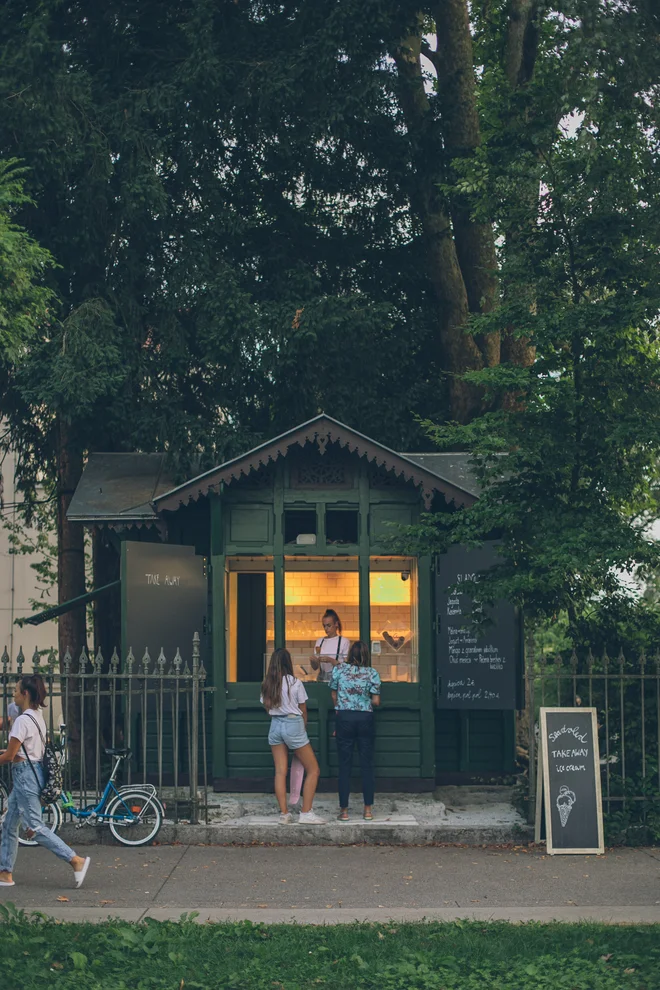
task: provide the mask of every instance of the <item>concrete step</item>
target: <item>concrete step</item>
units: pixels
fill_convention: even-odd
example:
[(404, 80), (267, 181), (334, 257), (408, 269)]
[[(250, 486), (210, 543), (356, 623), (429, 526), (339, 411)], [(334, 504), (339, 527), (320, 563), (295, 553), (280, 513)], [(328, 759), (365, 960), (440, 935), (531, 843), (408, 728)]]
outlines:
[[(319, 826), (299, 824), (295, 812), (293, 823), (280, 825), (273, 795), (236, 793), (208, 794), (208, 822), (196, 825), (183, 821), (166, 821), (156, 840), (161, 844), (249, 845), (253, 844), (342, 846), (359, 844), (372, 845), (407, 845), (458, 844), (475, 846), (521, 844), (533, 840), (532, 830), (511, 803), (513, 789), (501, 786), (440, 787), (432, 794), (377, 794), (373, 821), (367, 822), (361, 818), (362, 794), (352, 794), (350, 800), (350, 818), (348, 822), (337, 821), (337, 796), (329, 793), (317, 793), (313, 810), (328, 822)], [(105, 826), (85, 826), (79, 829), (68, 821), (62, 828), (62, 837), (73, 846), (98, 842), (115, 842)], [(172, 796), (164, 791), (162, 795), (166, 800)]]

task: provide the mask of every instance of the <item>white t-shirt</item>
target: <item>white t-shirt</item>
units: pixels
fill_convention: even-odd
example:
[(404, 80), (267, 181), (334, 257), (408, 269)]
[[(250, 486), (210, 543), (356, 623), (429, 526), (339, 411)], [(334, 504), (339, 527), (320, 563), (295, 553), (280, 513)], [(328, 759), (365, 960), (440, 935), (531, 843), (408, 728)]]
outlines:
[[(38, 762), (43, 759), (45, 748), (44, 740), (47, 733), (46, 723), (40, 710), (29, 709), (29, 715), (24, 711), (14, 720), (9, 735), (9, 739), (16, 738), (25, 746), (25, 750), (20, 747), (16, 756), (25, 760), (25, 752), (32, 762)], [(38, 723), (39, 728), (34, 723)]]
[[(282, 692), (280, 706), (269, 710), (269, 715), (301, 715), (299, 704), (307, 702), (308, 696), (301, 681), (291, 675), (285, 675), (282, 681)], [(263, 704), (263, 695), (260, 700)]]
[[(320, 657), (327, 656), (332, 657), (333, 661), (337, 656), (339, 646), (338, 658), (340, 662), (345, 662), (347, 658), (350, 646), (350, 640), (346, 637), (336, 635), (332, 637), (321, 637), (316, 640), (315, 647), (321, 646)], [(329, 676), (333, 669), (333, 664), (322, 662), (320, 668), (323, 673)]]

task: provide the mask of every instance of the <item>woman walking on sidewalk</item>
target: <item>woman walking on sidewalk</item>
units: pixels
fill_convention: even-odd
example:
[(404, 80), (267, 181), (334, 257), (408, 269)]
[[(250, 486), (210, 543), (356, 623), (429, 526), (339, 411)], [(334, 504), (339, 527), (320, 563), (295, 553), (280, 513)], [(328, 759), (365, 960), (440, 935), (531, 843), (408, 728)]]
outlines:
[(375, 784), (374, 765), (374, 721), (373, 708), (380, 704), (381, 681), (378, 673), (371, 665), (368, 649), (362, 641), (355, 641), (350, 648), (346, 662), (334, 668), (330, 683), (333, 701), (336, 709), (336, 737), (339, 765), (339, 779), (338, 784), (340, 809), (339, 820), (347, 822), (354, 745), (357, 743), (361, 769), (364, 804), (363, 818), (368, 821), (373, 819), (372, 810)]
[(307, 735), (307, 694), (301, 681), (294, 676), (291, 657), (288, 650), (281, 648), (273, 652), (261, 691), (261, 701), (271, 717), (271, 722), (268, 740), (272, 751), (275, 769), (274, 789), (280, 810), (280, 823), (285, 824), (292, 822), (286, 799), (286, 784), (289, 750), (293, 751), (305, 769), (305, 779), (302, 796), (302, 810), (299, 816), (299, 824), (326, 824), (325, 820), (314, 813), (312, 806), (320, 774), (318, 763)]
[(0, 764), (12, 764), (13, 786), (8, 800), (7, 811), (2, 824), (2, 836), (0, 846), (0, 887), (15, 886), (12, 873), (18, 851), (18, 830), (20, 821), (32, 833), (37, 842), (71, 865), (76, 887), (82, 887), (91, 859), (80, 857), (55, 834), (43, 826), (40, 794), (46, 781), (42, 762), (45, 750), (46, 726), (40, 709), (45, 707), (46, 690), (42, 677), (36, 674), (23, 676), (15, 683), (14, 700), (21, 713), (14, 719), (9, 736), (7, 749), (0, 754)]

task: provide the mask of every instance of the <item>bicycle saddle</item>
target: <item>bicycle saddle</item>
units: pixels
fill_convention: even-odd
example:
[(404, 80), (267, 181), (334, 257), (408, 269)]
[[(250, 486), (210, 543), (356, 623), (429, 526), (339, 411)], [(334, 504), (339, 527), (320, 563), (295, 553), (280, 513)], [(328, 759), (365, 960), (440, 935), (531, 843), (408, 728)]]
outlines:
[(125, 758), (131, 756), (131, 750), (126, 748), (106, 748), (105, 751), (106, 755), (117, 756), (115, 757)]

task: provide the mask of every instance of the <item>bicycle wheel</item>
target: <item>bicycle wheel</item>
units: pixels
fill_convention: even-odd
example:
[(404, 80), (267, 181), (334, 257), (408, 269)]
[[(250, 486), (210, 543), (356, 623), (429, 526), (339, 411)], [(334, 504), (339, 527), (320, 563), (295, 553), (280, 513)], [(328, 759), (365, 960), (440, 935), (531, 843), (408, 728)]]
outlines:
[(109, 805), (105, 814), (113, 816), (108, 822), (111, 833), (122, 844), (129, 846), (139, 846), (147, 844), (153, 840), (158, 833), (162, 824), (162, 815), (159, 804), (149, 795), (138, 790), (126, 790), (116, 797)]
[[(62, 814), (59, 804), (51, 804), (42, 808), (42, 824), (53, 833), (57, 833), (62, 823)], [(18, 841), (20, 845), (27, 846), (37, 846), (38, 844), (35, 839), (27, 837), (27, 831), (22, 822), (19, 825)]]

